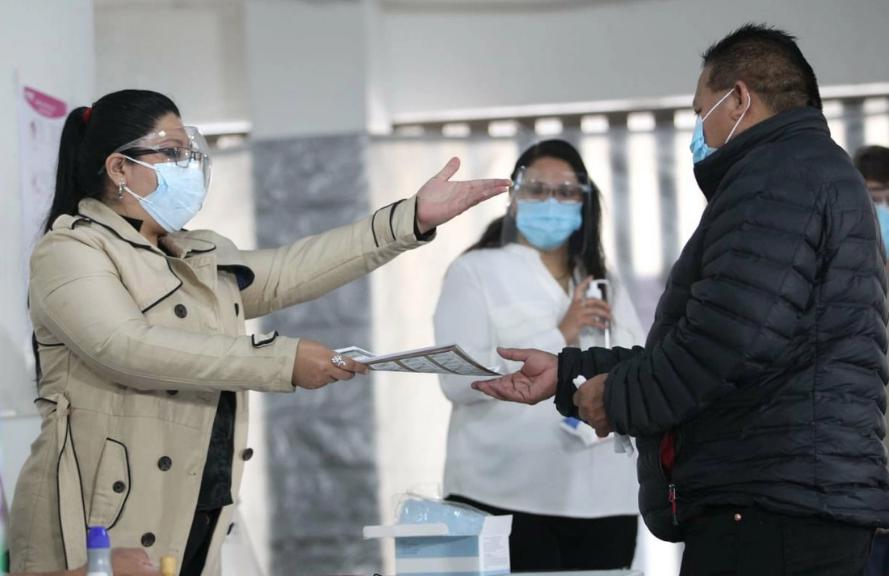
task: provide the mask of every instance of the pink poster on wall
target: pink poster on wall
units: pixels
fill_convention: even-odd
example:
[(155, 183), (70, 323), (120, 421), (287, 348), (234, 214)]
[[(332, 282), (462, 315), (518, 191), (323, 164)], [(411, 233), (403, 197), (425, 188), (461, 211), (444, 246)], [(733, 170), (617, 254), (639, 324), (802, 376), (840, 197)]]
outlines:
[(22, 191), (23, 223), (23, 245), (27, 254), (31, 251), (50, 207), (55, 184), (55, 176), (59, 142), (67, 111), (66, 102), (33, 88), (25, 86), (21, 88), (21, 96), (19, 108), (20, 132), (19, 162)]
[[(20, 252), (18, 256), (21, 281), (26, 291), (29, 274), (28, 265), (29, 257), (40, 234), (51, 204), (54, 191), (59, 142), (68, 107), (62, 100), (30, 87), (18, 86), (17, 111), (19, 130), (18, 160), (22, 215)], [(11, 416), (35, 414), (33, 369), (29, 369), (31, 331), (26, 312), (22, 309), (22, 321), (0, 319), (0, 361), (6, 380), (0, 388), (0, 419)]]

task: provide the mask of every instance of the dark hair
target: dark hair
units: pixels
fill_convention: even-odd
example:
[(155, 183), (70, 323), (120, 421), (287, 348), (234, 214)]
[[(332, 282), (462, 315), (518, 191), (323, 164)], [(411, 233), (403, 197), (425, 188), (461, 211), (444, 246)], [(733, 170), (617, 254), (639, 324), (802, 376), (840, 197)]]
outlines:
[[(554, 158), (568, 163), (577, 174), (586, 175), (592, 187), (591, 193), (585, 197), (583, 210), (584, 220), (582, 228), (570, 236), (568, 250), (571, 267), (581, 267), (585, 274), (604, 279), (606, 274), (605, 259), (601, 241), (601, 208), (599, 191), (589, 174), (579, 153), (573, 145), (564, 140), (552, 139), (539, 142), (531, 146), (518, 158), (511, 176), (515, 180), (520, 168), (529, 166), (540, 158)], [(479, 249), (500, 247), (502, 243), (502, 232), (506, 216), (502, 216), (490, 223), (479, 240), (466, 251), (470, 251)], [(584, 242), (585, 236), (588, 242)]]
[(60, 144), (54, 198), (43, 230), (48, 233), (55, 219), (64, 214), (75, 214), (80, 200), (90, 197), (100, 197), (107, 186), (107, 175), (100, 173), (108, 156), (118, 147), (150, 133), (159, 119), (170, 112), (179, 116), (179, 110), (169, 98), (156, 92), (141, 90), (123, 90), (106, 95), (94, 103), (92, 107), (79, 107), (69, 113), (63, 129)]
[(866, 180), (870, 180), (883, 183), (889, 183), (889, 148), (881, 146), (874, 145), (859, 148), (854, 157), (854, 162), (855, 166)]
[(744, 81), (774, 113), (779, 113), (793, 108), (804, 107), (823, 108), (815, 73), (797, 45), (795, 37), (777, 28), (749, 23), (741, 27), (707, 49), (703, 56), (703, 69), (709, 69), (708, 87), (715, 91), (728, 90), (739, 80)]

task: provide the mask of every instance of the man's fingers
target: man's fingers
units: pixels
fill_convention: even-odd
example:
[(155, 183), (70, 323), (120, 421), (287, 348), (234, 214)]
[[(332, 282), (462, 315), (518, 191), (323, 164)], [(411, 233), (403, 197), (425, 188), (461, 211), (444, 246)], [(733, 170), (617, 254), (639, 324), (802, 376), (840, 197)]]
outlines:
[(528, 359), (532, 351), (531, 349), (500, 348), (497, 349), (499, 355), (504, 359), (523, 362)]
[(507, 400), (503, 397), (498, 393), (496, 387), (492, 384), (498, 380), (491, 381), (472, 382), (472, 388), (498, 400)]

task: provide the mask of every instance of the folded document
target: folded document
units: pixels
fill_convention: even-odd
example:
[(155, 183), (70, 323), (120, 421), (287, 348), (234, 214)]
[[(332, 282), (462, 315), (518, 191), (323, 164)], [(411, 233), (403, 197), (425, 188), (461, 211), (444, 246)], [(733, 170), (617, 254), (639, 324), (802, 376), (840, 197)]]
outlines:
[(489, 377), (501, 375), (494, 370), (487, 368), (475, 360), (457, 345), (430, 347), (393, 354), (381, 355), (376, 355), (366, 350), (354, 346), (337, 350), (336, 352), (368, 365), (371, 370), (416, 373), (426, 373)]

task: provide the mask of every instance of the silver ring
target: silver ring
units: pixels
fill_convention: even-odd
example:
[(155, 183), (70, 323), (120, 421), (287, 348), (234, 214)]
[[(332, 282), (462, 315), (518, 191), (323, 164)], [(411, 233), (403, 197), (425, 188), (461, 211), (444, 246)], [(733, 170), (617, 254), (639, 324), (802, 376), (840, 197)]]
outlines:
[(346, 368), (346, 362), (343, 356), (339, 354), (335, 354), (331, 359), (332, 364), (340, 368)]

